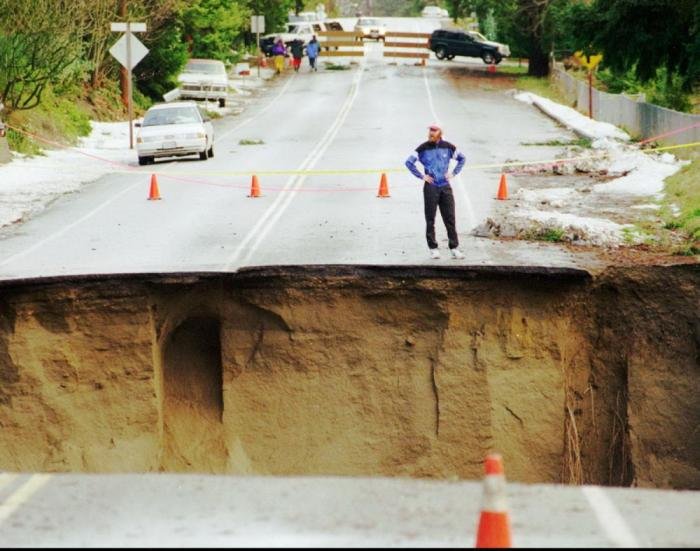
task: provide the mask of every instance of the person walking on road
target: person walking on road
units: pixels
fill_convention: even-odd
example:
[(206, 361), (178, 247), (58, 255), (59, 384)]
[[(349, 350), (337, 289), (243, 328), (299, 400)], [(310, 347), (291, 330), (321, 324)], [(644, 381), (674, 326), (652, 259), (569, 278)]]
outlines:
[(293, 60), (293, 65), (295, 72), (298, 72), (304, 53), (304, 46), (303, 42), (299, 39), (294, 39), (291, 44), (290, 47)]
[(279, 37), (274, 44), (272, 49), (272, 53), (274, 57), (274, 64), (277, 74), (280, 74), (284, 68), (284, 64), (286, 56), (286, 47), (281, 37)]
[[(450, 181), (455, 176), (461, 171), (465, 163), (465, 156), (452, 144), (442, 139), (442, 128), (432, 124), (429, 128), (428, 140), (417, 147), (414, 154), (408, 157), (405, 164), (411, 173), (425, 182), (423, 187), (425, 219), (426, 223), (426, 237), (431, 258), (439, 260), (440, 256), (435, 235), (435, 220), (438, 207), (443, 221), (447, 230), (449, 246), (452, 258), (463, 259), (464, 255), (459, 249), (459, 243), (456, 227), (454, 198)], [(458, 163), (450, 173), (450, 162), (453, 158)], [(419, 170), (416, 165), (417, 160), (423, 165), (424, 173)]]
[(313, 35), (312, 38), (307, 45), (307, 54), (309, 61), (310, 66), (312, 71), (317, 71), (316, 65), (316, 61), (319, 54), (320, 47), (315, 35)]

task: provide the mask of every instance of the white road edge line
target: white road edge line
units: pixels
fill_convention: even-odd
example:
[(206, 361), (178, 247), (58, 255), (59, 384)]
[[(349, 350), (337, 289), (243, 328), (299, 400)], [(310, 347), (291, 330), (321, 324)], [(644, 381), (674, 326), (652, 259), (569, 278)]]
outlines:
[[(475, 218), (472, 203), (462, 182), (461, 175), (457, 175), (456, 178), (458, 186), (467, 208), (468, 219), (467, 226), (470, 231), (475, 225)], [(428, 97), (429, 106), (436, 123), (441, 125), (440, 119), (436, 112), (432, 94), (427, 77), (426, 71), (424, 69), (423, 74), (424, 82)]]
[(3, 266), (34, 251), (49, 242), (59, 237), (74, 227), (89, 219), (118, 198), (138, 186), (144, 185), (141, 182), (136, 182), (115, 195), (91, 211), (75, 221), (24, 250), (0, 261), (0, 266)]
[[(248, 261), (274, 225), (279, 219), (294, 198), (306, 179), (305, 175), (296, 175), (289, 179), (285, 184), (275, 200), (260, 218), (224, 265), (223, 271), (229, 271), (233, 266), (237, 268)], [(353, 80), (353, 92), (349, 94), (333, 123), (319, 142), (301, 164), (297, 170), (305, 170), (313, 167), (331, 144), (348, 115), (358, 94), (365, 64), (363, 59)], [(238, 260), (245, 249), (254, 238), (257, 238), (241, 261)]]
[(48, 474), (35, 474), (25, 483), (21, 486), (3, 502), (0, 505), (0, 524), (14, 513), (21, 505), (27, 501), (42, 487), (48, 482), (52, 475)]
[(582, 486), (581, 491), (588, 501), (597, 518), (599, 524), (611, 542), (618, 547), (632, 548), (641, 547), (638, 541), (614, 504), (601, 487), (595, 486)]

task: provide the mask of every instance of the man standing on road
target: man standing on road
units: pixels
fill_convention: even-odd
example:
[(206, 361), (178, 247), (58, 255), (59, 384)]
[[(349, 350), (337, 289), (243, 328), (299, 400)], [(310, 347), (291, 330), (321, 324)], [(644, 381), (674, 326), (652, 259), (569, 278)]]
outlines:
[[(452, 144), (442, 139), (442, 129), (436, 125), (431, 125), (429, 129), (428, 140), (417, 147), (414, 155), (409, 156), (405, 164), (412, 174), (425, 182), (423, 190), (426, 227), (426, 238), (432, 259), (439, 259), (440, 255), (435, 235), (435, 218), (438, 207), (447, 230), (450, 251), (453, 259), (463, 259), (464, 255), (458, 248), (459, 244), (455, 219), (455, 203), (450, 180), (461, 171), (465, 163), (465, 156)], [(449, 166), (452, 159), (458, 161), (454, 169), (451, 173)], [(416, 161), (420, 161), (424, 169), (423, 175), (416, 165)]]

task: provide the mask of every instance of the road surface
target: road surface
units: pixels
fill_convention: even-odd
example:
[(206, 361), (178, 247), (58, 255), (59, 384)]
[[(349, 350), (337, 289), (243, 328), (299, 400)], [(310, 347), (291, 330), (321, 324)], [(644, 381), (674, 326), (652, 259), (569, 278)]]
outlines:
[[(0, 547), (54, 546), (59, 547), (182, 547), (189, 546), (368, 547), (474, 547), (481, 504), (482, 483), (375, 478), (307, 477), (247, 477), (184, 475), (20, 475), (0, 474)], [(514, 547), (625, 547), (696, 546), (700, 538), (700, 493), (695, 492), (521, 484), (509, 483), (506, 488)]]
[[(459, 90), (448, 77), (450, 68), (466, 61), (440, 62), (433, 59), (424, 68), (409, 60), (384, 59), (380, 43), (366, 42), (366, 57), (340, 59), (358, 61), (348, 71), (290, 72), (281, 77), (242, 114), (216, 121), (215, 157), (207, 161), (186, 160), (158, 162), (155, 166), (138, 167), (135, 152), (132, 163), (61, 199), (29, 221), (3, 231), (0, 243), (0, 279), (98, 273), (194, 271), (234, 271), (243, 266), (294, 264), (440, 264), (537, 265), (579, 267), (580, 255), (575, 257), (556, 245), (520, 242), (505, 243), (471, 236), (470, 231), (488, 216), (495, 202), (500, 174), (499, 168), (475, 169), (475, 165), (551, 158), (555, 148), (521, 145), (526, 142), (569, 141), (574, 135), (531, 107), (499, 91)], [(467, 167), (454, 183), (458, 229), (466, 259), (430, 261), (424, 237), (422, 183), (404, 169), (403, 162), (427, 136), (427, 126), (435, 121), (444, 125), (446, 139), (455, 143), (467, 158)], [(430, 31), (436, 24), (434, 20), (391, 19), (391, 29)], [(147, 201), (150, 177), (156, 171), (162, 201)], [(376, 198), (381, 172), (386, 171), (391, 198)], [(263, 198), (247, 198), (253, 173), (259, 177)], [(441, 248), (447, 253), (446, 232), (439, 216), (436, 225)], [(240, 140), (263, 140), (261, 145), (239, 145)], [(101, 161), (86, 158), (87, 165)]]

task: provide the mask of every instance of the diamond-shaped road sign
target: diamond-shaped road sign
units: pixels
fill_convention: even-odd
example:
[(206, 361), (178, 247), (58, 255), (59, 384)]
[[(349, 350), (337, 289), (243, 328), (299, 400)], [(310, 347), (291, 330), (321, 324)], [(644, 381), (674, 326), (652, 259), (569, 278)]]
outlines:
[(109, 50), (110, 54), (118, 60), (120, 64), (130, 70), (131, 70), (146, 56), (149, 51), (132, 33), (131, 36), (130, 44), (131, 48), (131, 65), (129, 68), (127, 61), (127, 36), (125, 33)]

